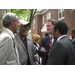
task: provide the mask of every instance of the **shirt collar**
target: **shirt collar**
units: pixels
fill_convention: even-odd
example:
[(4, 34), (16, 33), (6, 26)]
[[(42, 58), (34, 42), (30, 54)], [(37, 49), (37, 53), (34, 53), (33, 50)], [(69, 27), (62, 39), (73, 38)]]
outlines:
[(4, 29), (7, 30), (14, 39), (14, 34), (13, 33), (10, 29), (6, 28)]
[(60, 36), (57, 40), (58, 41), (63, 37), (64, 37), (68, 35), (64, 35)]
[(73, 42), (75, 39), (75, 38), (71, 41)]
[[(53, 34), (52, 37), (53, 38), (54, 38)], [(50, 36), (51, 38), (51, 35)]]

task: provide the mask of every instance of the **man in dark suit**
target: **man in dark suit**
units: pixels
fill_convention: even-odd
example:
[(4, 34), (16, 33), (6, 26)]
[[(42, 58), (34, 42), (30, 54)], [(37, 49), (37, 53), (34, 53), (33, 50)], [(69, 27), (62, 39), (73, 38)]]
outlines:
[(74, 46), (75, 49), (75, 29), (73, 30), (72, 31), (72, 35), (71, 33), (72, 38), (72, 42)]
[[(48, 36), (43, 37), (41, 42), (40, 47), (38, 52), (39, 56), (43, 57), (42, 61), (42, 65), (46, 65), (48, 60), (48, 56), (55, 41), (52, 34), (52, 29), (56, 21), (53, 19), (51, 19), (47, 21), (46, 25), (47, 29), (47, 33), (50, 35)], [(52, 35), (52, 46), (50, 48), (50, 39)]]
[(55, 23), (53, 30), (54, 35), (54, 39), (58, 40), (57, 41), (54, 45), (50, 53), (48, 60), (48, 65), (73, 65), (74, 63), (75, 58), (74, 55), (75, 57), (73, 45), (69, 38), (67, 37), (68, 27), (66, 23), (62, 21), (59, 21)]

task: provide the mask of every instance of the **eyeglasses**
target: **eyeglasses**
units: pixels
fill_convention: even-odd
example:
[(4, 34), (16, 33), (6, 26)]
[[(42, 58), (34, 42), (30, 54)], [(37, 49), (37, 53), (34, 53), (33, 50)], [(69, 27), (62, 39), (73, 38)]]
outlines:
[(24, 28), (28, 27), (29, 29), (30, 27), (30, 25), (25, 25)]
[(24, 30), (29, 31), (29, 28), (27, 27), (23, 27)]

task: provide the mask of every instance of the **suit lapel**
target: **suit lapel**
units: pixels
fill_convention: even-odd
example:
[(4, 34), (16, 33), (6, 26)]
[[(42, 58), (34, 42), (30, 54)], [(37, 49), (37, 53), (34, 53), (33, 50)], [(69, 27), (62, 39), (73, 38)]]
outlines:
[(17, 41), (18, 39), (18, 41), (22, 46), (26, 51), (26, 49), (23, 43), (23, 42), (18, 34), (16, 32), (16, 36), (18, 36)]
[(27, 37), (27, 42), (28, 52), (30, 63), (33, 64), (34, 63), (33, 60), (33, 54), (32, 47), (33, 45), (29, 37)]
[(30, 41), (26, 36), (27, 40), (27, 43), (28, 53), (31, 47), (30, 46)]
[(50, 36), (48, 36), (47, 40), (48, 38), (48, 43), (50, 40)]
[(54, 41), (52, 46), (52, 48), (57, 40), (54, 39)]
[(48, 36), (47, 40), (48, 38), (47, 42), (48, 46), (47, 46), (49, 50), (50, 46), (49, 44), (50, 38), (50, 36)]

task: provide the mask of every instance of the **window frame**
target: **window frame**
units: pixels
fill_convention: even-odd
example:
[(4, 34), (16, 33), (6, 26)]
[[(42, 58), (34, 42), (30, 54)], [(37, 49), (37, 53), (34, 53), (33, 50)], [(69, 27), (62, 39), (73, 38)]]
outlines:
[(75, 10), (75, 9), (71, 9), (71, 11)]
[(42, 18), (42, 24), (44, 24), (44, 15)]
[[(63, 12), (65, 12), (65, 10), (63, 9), (58, 9), (58, 20), (64, 19), (65, 18), (65, 14), (63, 17)], [(61, 14), (61, 18), (60, 16)], [(59, 14), (60, 14), (60, 15), (59, 16)]]
[(35, 29), (35, 18), (33, 21), (33, 29)]
[(50, 20), (51, 18), (51, 13), (49, 11), (46, 16), (46, 21)]

